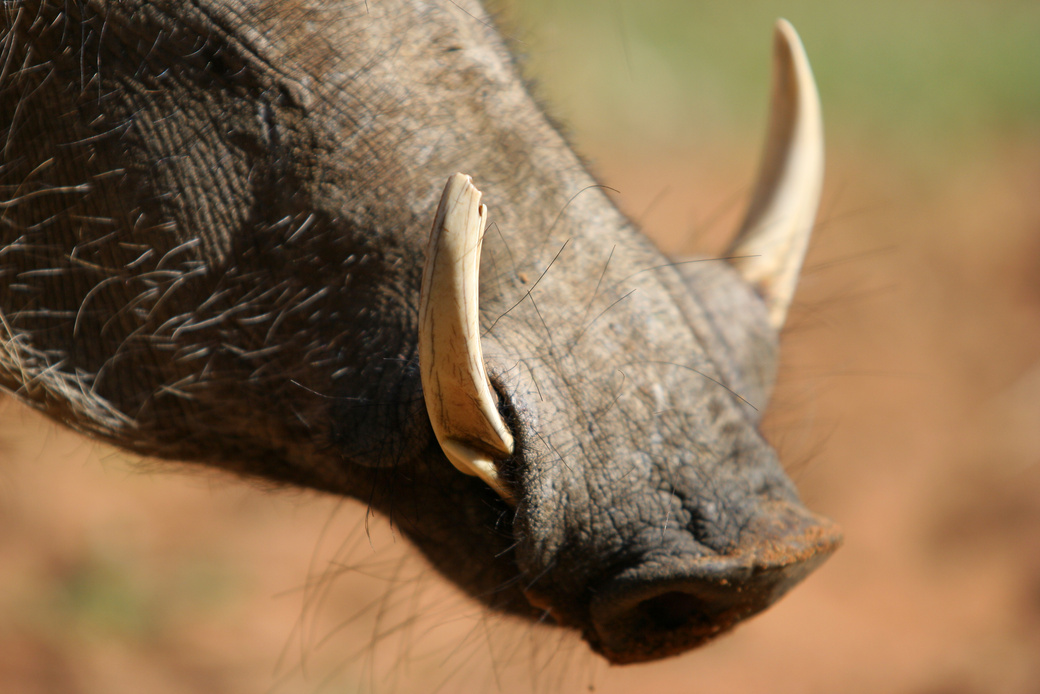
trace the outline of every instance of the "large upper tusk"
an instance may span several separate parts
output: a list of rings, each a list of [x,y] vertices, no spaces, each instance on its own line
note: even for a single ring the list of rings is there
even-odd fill
[[[794,292],[813,226],[820,197],[824,165],[822,120],[818,93],[804,49],[794,28],[782,18],[775,27],[773,91],[769,134],[755,190],[742,227],[729,252],[734,265],[745,279],[759,291],[766,303],[771,324],[778,330],[783,326]]]
[[[419,354],[424,397],[433,428],[442,450],[458,470],[481,478],[508,501],[513,497],[499,476],[495,461],[509,457],[513,450],[513,439],[498,411],[484,366],[478,319],[479,261],[487,211],[480,203],[481,193],[473,186],[469,176],[454,174],[447,182],[438,207],[428,246],[420,300]]]

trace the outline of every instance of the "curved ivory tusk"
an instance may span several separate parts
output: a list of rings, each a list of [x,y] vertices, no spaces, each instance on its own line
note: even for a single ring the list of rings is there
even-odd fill
[[[733,263],[745,280],[757,289],[766,302],[770,323],[778,330],[783,326],[796,286],[819,204],[824,169],[823,132],[819,98],[809,63],[799,37],[790,23],[782,19],[775,26],[773,90],[769,134],[755,190],[742,227],[729,252]]]
[[[480,203],[481,193],[473,186],[469,176],[454,174],[447,182],[438,207],[429,242],[421,290],[419,341],[420,367],[425,402],[439,444],[450,461],[461,472],[480,477],[508,502],[513,497],[500,478],[494,462],[512,455],[513,439],[498,411],[483,362],[478,315],[480,253],[487,211]]]

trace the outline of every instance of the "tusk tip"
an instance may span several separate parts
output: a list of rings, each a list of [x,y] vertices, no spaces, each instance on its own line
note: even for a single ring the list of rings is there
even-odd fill
[[[774,44],[776,52],[784,54],[785,60],[788,64],[797,62],[799,70],[810,70],[809,64],[801,38],[794,26],[787,20],[779,17],[774,24]]]
[[[789,42],[793,39],[797,40],[798,35],[790,21],[784,18],[778,18],[774,25],[775,36]]]
[[[474,184],[471,176],[460,172],[457,172],[449,176],[445,190],[457,190],[455,191],[480,195],[481,193]]]

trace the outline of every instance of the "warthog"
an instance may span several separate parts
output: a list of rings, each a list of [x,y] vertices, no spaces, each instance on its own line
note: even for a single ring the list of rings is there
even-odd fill
[[[476,0],[17,0],[2,3],[0,215],[0,383],[24,401],[78,431],[138,454],[223,468],[236,473],[353,497],[388,515],[441,573],[491,608],[571,627],[615,664],[656,659],[693,648],[767,606],[820,563],[841,542],[836,526],[806,510],[757,426],[774,378],[777,342],[814,220],[822,175],[822,129],[810,70],[793,28],[777,25],[774,113],[760,181],[728,260],[671,263],[618,211],[528,95],[499,36]]]

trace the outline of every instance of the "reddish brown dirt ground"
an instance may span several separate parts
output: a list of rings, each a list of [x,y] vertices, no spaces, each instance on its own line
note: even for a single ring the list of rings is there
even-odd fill
[[[1040,143],[1007,142],[937,173],[902,167],[877,152],[832,150],[822,214],[785,341],[783,371],[766,427],[810,506],[843,524],[847,543],[828,563],[775,607],[705,649],[659,664],[610,669],[571,636],[486,615],[431,574],[380,519],[366,520],[360,506],[306,493],[272,493],[220,476],[134,462],[60,430],[8,402],[0,419],[0,689],[13,694],[313,692],[815,692],[935,694],[1023,693],[1040,691],[1040,278]],[[750,150],[669,159],[654,152],[600,154],[605,180],[620,191],[619,202],[672,252],[719,252],[745,189]]]

